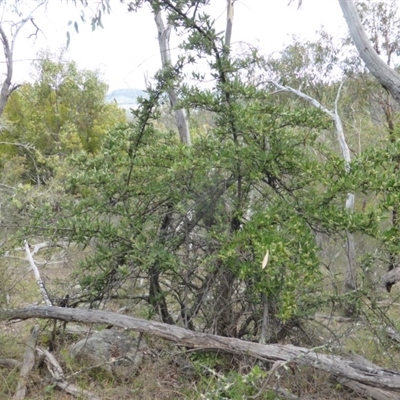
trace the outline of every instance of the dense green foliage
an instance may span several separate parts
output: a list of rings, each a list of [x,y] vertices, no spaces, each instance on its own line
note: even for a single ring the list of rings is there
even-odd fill
[[[107,85],[100,80],[98,73],[86,70],[80,70],[75,62],[57,61],[52,61],[49,54],[43,54],[41,59],[35,63],[36,81],[32,84],[25,84],[12,94],[5,109],[4,116],[6,127],[3,131],[2,137],[3,143],[11,143],[2,145],[1,156],[4,164],[11,157],[15,157],[15,163],[22,164],[24,179],[34,183],[47,182],[54,173],[61,161],[73,152],[84,150],[90,153],[98,152],[101,140],[107,129],[116,123],[124,121],[124,113],[114,104],[105,104],[105,97],[107,90]]]
[[[385,127],[375,122],[374,117],[386,115],[383,92],[375,102],[358,99],[359,92],[368,95],[378,89],[369,81],[362,80],[366,73],[350,63],[351,68],[342,70],[352,77],[342,89],[340,103],[345,125],[350,126],[356,112],[371,113],[361,125],[367,130],[379,129],[379,136],[373,138],[373,148],[361,151],[360,136],[350,130],[348,139],[351,146],[358,146],[351,165],[346,166],[339,150],[332,121],[320,110],[288,94],[275,93],[270,80],[293,86],[304,84],[303,91],[329,107],[334,106],[340,84],[335,66],[346,61],[330,36],[322,33],[318,43],[295,41],[277,56],[265,58],[254,49],[234,56],[208,15],[200,13],[193,19],[188,17],[189,4],[161,1],[154,5],[154,11],[165,10],[176,29],[189,33],[181,45],[185,52],[174,67],[170,65],[160,72],[133,114],[133,123],[122,123],[122,112],[112,105],[104,105],[105,87],[96,73],[80,71],[74,63],[55,63],[46,58],[37,65],[38,83],[24,86],[14,93],[6,109],[5,141],[16,142],[3,150],[3,160],[14,161],[25,180],[47,183],[49,192],[17,203],[24,218],[32,219],[22,234],[29,237],[40,235],[52,240],[66,240],[83,250],[73,283],[79,282],[80,291],[72,296],[72,305],[83,303],[98,306],[113,298],[122,298],[151,316],[157,313],[163,321],[230,336],[258,338],[268,322],[267,340],[275,340],[285,333],[285,329],[325,304],[356,303],[365,293],[362,286],[342,297],[341,285],[333,282],[326,291],[326,269],[332,274],[324,243],[332,240],[344,248],[348,233],[373,241],[374,249],[360,254],[355,262],[366,270],[377,261],[385,265],[398,254],[397,226],[389,223],[390,213],[399,207],[396,157],[398,144],[394,127],[390,132],[390,141],[385,140]],[[181,144],[165,115],[165,91],[173,86],[178,90],[179,106],[191,111],[193,146]],[[207,59],[209,69],[201,75],[190,70],[202,57]],[[344,207],[348,193],[355,193],[357,201],[354,213]],[[346,263],[347,252],[340,249],[341,264]],[[131,3],[131,10],[140,8],[144,2]],[[193,72],[190,85],[183,78]],[[338,274],[341,280],[345,269],[340,265]],[[389,120],[395,122],[394,110]],[[212,89],[206,82],[212,78]]]
[[[171,310],[179,306],[191,321],[199,312],[206,319],[215,318],[208,303],[208,294],[222,302],[227,300],[217,295],[219,290],[235,290],[242,307],[255,306],[260,293],[266,292],[276,307],[276,314],[287,320],[298,313],[295,298],[302,299],[319,276],[315,241],[307,223],[319,223],[315,210],[327,200],[313,192],[313,186],[324,183],[314,172],[319,168],[318,159],[303,145],[305,130],[290,128],[308,120],[307,135],[322,123],[320,115],[304,117],[303,110],[286,110],[268,104],[271,100],[261,91],[259,100],[245,100],[249,104],[237,105],[237,116],[246,114],[248,119],[234,118],[244,142],[236,145],[223,121],[216,123],[215,136],[199,138],[190,148],[179,144],[173,132],[156,132],[148,122],[143,126],[140,117],[137,123],[112,130],[106,137],[100,152],[95,158],[84,154],[73,158],[74,170],[78,171],[70,181],[69,191],[80,194],[81,200],[62,205],[67,215],[60,221],[48,221],[49,225],[71,232],[69,239],[87,246],[94,240],[96,252],[82,265],[81,283],[89,292],[92,300],[108,296],[128,279],[134,282],[140,277],[149,277],[148,301],[159,308],[161,303],[165,321],[174,321],[165,307],[171,301]],[[267,248],[271,255],[267,271],[261,271],[261,262]],[[219,276],[228,270],[230,282],[229,288],[223,288],[225,277]],[[300,276],[305,284],[299,291],[294,290]],[[238,316],[247,311],[235,306],[233,310]],[[251,106],[255,115],[263,115],[255,119],[248,110]],[[247,209],[252,214],[251,218],[245,216]]]
[[[284,101],[281,97],[269,94],[269,87],[244,78],[255,65],[266,65],[256,51],[236,59],[224,47],[222,37],[216,34],[211,19],[202,15],[197,22],[188,19],[183,11],[175,10],[171,14],[191,33],[184,45],[187,55],[176,68],[160,71],[156,86],[148,89],[148,96],[134,113],[134,122],[111,129],[106,135],[97,154],[86,151],[71,156],[71,172],[66,184],[66,193],[61,207],[40,208],[34,223],[42,235],[46,230],[51,236],[69,240],[91,251],[81,264],[78,275],[82,291],[73,301],[98,305],[110,298],[124,298],[133,304],[146,304],[149,316],[156,312],[166,323],[179,323],[191,329],[211,330],[219,334],[240,337],[259,337],[265,311],[269,317],[268,340],[275,340],[285,333],[285,326],[298,323],[299,317],[315,312],[315,308],[341,294],[325,292],[317,235],[324,234],[339,238],[349,231],[377,237],[377,213],[350,213],[344,209],[347,194],[357,189],[365,175],[365,163],[360,158],[357,162],[363,173],[357,176],[357,169],[348,174],[340,154],[320,138],[333,130],[332,122],[319,110],[296,101]],[[203,51],[209,56],[210,75],[216,80],[213,89],[202,89],[197,85],[181,85],[181,103],[189,109],[205,110],[214,117],[206,135],[196,135],[192,147],[179,143],[174,132],[161,129],[158,121],[164,100],[162,93],[170,85],[179,81],[185,62],[192,64]],[[321,93],[325,83],[309,81],[307,88],[317,84]],[[295,55],[294,63],[299,52],[293,47],[284,57]],[[269,261],[263,270],[261,264],[267,252]],[[365,191],[370,191],[372,182],[369,178]],[[328,93],[333,89],[326,83]],[[205,78],[196,76],[200,83]],[[355,301],[353,296],[345,301]]]

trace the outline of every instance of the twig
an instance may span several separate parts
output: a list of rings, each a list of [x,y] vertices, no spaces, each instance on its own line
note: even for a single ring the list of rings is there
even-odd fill
[[[277,370],[281,367],[284,367],[287,363],[289,361],[284,362],[281,360],[279,360],[275,362],[272,367],[268,373],[268,376],[264,382],[262,386],[256,395],[252,396],[250,396],[250,399],[256,399],[260,397],[264,392],[268,386],[270,380],[276,371]]]

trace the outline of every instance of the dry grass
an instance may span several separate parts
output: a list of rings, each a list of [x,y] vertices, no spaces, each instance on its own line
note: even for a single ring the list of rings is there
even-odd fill
[[[138,372],[124,380],[70,359],[67,350],[69,344],[79,337],[59,336],[58,347],[54,353],[69,381],[96,394],[103,400],[146,399],[217,399],[227,381],[243,376],[243,382],[230,390],[228,398],[242,399],[245,392],[255,394],[262,386],[267,372],[272,366],[267,363],[263,364],[252,359],[214,355],[199,356],[193,353],[188,361],[182,350],[171,344],[149,337],[145,338],[152,351],[145,359]],[[382,321],[391,322],[400,330],[400,284],[388,296],[385,292],[379,293],[379,301],[365,303],[362,317],[356,321],[344,320],[327,312],[312,319],[304,320],[301,328],[294,328],[286,339],[286,343],[309,347],[327,344],[327,350],[344,355],[354,352],[383,367],[397,369],[400,362],[400,345],[389,340],[382,328]],[[336,383],[328,374],[309,367],[296,367],[292,369],[281,368],[271,379],[268,385],[272,388],[285,388],[301,398],[326,400],[353,399],[359,398]],[[0,301],[8,301],[8,308],[41,303],[39,290],[22,252],[17,253],[0,263],[0,291],[7,294]],[[53,296],[61,296],[72,289],[72,281],[66,279],[73,271],[74,264],[71,260],[76,259],[78,249],[71,248],[68,253],[56,249],[51,250],[42,258],[51,261],[41,267],[42,275]],[[53,325],[42,321],[25,321],[0,324],[0,357],[22,360],[24,351],[25,341],[33,324],[39,322],[42,328],[41,344],[45,346]],[[30,375],[28,400],[49,399],[65,400],[73,398],[53,387],[45,368],[38,366]],[[12,398],[18,378],[18,372],[0,368],[0,399]],[[260,368],[261,373],[250,381],[246,381],[254,367]],[[109,306],[113,312],[126,305],[114,300]],[[265,392],[259,399],[278,399],[271,390]],[[147,310],[141,309],[140,314],[146,314]]]

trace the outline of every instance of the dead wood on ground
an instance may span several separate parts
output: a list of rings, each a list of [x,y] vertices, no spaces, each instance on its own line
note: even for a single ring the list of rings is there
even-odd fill
[[[300,365],[307,365],[331,374],[347,387],[373,399],[382,400],[400,398],[400,372],[381,368],[359,356],[346,358],[342,356],[318,353],[314,350],[290,345],[270,344],[264,345],[241,340],[204,333],[198,333],[180,327],[99,310],[78,309],[41,306],[10,310],[0,310],[0,320],[8,320],[36,318],[57,319],[68,322],[97,323],[116,326],[153,335],[191,349],[226,352],[234,354],[251,356],[262,360],[290,362]]]

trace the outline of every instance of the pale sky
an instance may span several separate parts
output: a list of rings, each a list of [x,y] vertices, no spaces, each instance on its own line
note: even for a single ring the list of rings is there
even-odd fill
[[[156,27],[148,6],[136,13],[128,13],[125,6],[117,0],[112,1],[112,14],[103,16],[104,29],[99,28],[92,32],[90,23],[83,24],[80,19],[80,9],[59,0],[50,0],[48,7],[38,9],[34,15],[35,22],[42,30],[35,41],[28,36],[35,31],[29,23],[21,30],[15,45],[15,66],[14,83],[28,80],[31,69],[30,60],[35,58],[38,51],[46,48],[56,51],[66,44],[66,33],[69,28],[71,35],[71,42],[66,56],[76,61],[81,68],[99,69],[104,79],[110,86],[110,90],[120,88],[145,88],[144,76],[152,77],[161,64],[158,47]],[[294,34],[304,38],[313,38],[314,32],[323,25],[327,31],[335,36],[342,35],[345,29],[344,20],[337,0],[303,0],[302,8],[298,11],[296,3],[288,7],[288,0],[236,0],[232,40],[233,43],[246,42],[258,47],[266,54],[280,49]],[[226,0],[213,0],[208,12],[217,20],[219,31],[224,31],[226,16]],[[76,34],[72,26],[68,27],[68,21],[78,21],[80,34]],[[172,40],[172,48],[180,41],[175,36]],[[28,6],[32,6],[33,1],[25,0]]]

